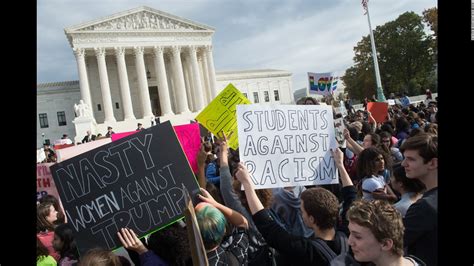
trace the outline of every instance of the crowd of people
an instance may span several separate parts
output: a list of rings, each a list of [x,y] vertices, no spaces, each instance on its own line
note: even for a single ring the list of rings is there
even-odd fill
[[[368,109],[355,111],[349,101],[347,116],[343,117],[346,128],[343,133],[348,147],[331,150],[339,175],[340,184],[330,185],[302,186],[268,189],[255,189],[248,170],[239,158],[239,152],[228,148],[227,139],[224,133],[211,137],[203,137],[200,151],[197,156],[198,168],[196,178],[201,188],[200,203],[194,207],[209,265],[438,265],[437,184],[438,169],[437,102],[430,98],[427,103],[409,104],[398,103],[389,107],[388,120],[382,123],[376,123]],[[72,231],[57,200],[50,195],[42,198],[37,206],[37,265],[120,265],[185,265],[192,265],[191,249],[184,223],[180,221],[140,239],[130,228],[120,228],[117,235],[130,256],[123,257],[105,249],[93,249],[79,256]],[[297,104],[318,105],[319,101],[310,97],[306,97]],[[98,138],[88,132],[82,142],[92,141]],[[105,137],[110,137],[113,132],[110,126]],[[53,150],[45,146],[49,154],[54,154]],[[143,130],[139,123],[137,130]]]

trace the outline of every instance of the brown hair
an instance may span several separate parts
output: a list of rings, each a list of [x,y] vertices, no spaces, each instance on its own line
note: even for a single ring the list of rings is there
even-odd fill
[[[55,227],[53,223],[49,222],[46,218],[50,213],[50,208],[51,206],[55,207],[54,206],[51,202],[44,202],[37,205],[37,233],[44,231],[54,231]]]
[[[270,189],[257,189],[255,191],[258,197],[264,208],[268,208],[271,206],[273,194],[272,196],[272,190]],[[250,209],[248,205],[246,196],[244,190],[241,190],[241,183],[238,179],[234,179],[233,185],[233,189],[236,194],[238,195],[241,202],[244,207],[250,212]]]
[[[438,158],[438,138],[436,135],[425,133],[421,133],[405,140],[399,150],[403,153],[406,150],[418,150],[419,154],[423,159],[425,164],[434,158]]]
[[[403,245],[404,227],[401,215],[391,204],[383,200],[376,200],[372,201],[364,200],[360,200],[353,202],[347,213],[347,219],[352,222],[369,229],[374,235],[378,242],[382,242],[387,239],[391,239],[393,242],[393,247],[392,252],[399,256],[403,256]]]
[[[314,218],[317,226],[321,229],[329,229],[334,228],[337,220],[339,207],[339,202],[335,195],[331,192],[323,188],[319,187],[316,187],[305,190],[301,195],[301,199],[304,203],[304,208],[307,213]]]

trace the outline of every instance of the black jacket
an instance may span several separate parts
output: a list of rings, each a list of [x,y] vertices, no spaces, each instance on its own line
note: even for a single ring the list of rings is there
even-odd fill
[[[329,265],[329,263],[321,251],[312,244],[313,239],[296,236],[290,234],[282,227],[277,223],[270,213],[269,209],[264,209],[253,215],[254,223],[266,241],[271,247],[275,248],[280,255],[278,261],[278,265]],[[353,200],[355,199],[356,193],[354,186],[350,186],[340,189],[344,199],[343,210],[344,216]],[[335,240],[329,241],[325,241],[328,246],[337,254],[341,254],[341,244],[339,239],[335,237]],[[337,227],[338,231],[347,231],[347,221],[342,221]]]
[[[92,133],[90,140],[88,137],[90,136],[86,135],[82,140],[82,143],[93,141],[96,139],[96,135],[94,135]]]
[[[407,249],[407,254],[413,255],[419,258],[427,264],[435,266],[438,265],[438,226],[437,224],[438,216],[437,212],[438,188],[434,188],[424,193],[423,197],[409,207],[403,220],[405,228],[404,241],[404,245]]]

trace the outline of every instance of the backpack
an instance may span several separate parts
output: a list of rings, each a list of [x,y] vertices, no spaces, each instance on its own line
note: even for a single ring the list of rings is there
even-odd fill
[[[237,257],[231,250],[227,250],[226,252],[225,250],[226,258],[226,265],[234,266],[238,266],[241,265]]]
[[[249,231],[249,244],[248,257],[249,265],[268,266],[276,266],[276,250],[268,245],[262,235],[257,231],[255,229],[249,228],[248,233]],[[253,252],[250,252],[250,248],[254,249]]]
[[[347,238],[344,233],[337,231],[335,237],[337,242],[339,242],[341,246],[341,250],[339,254],[337,254],[327,245],[325,241],[319,238],[315,239],[311,241],[312,245],[317,248],[317,249],[329,263],[333,260],[340,254],[344,254],[348,252],[349,248],[348,241],[347,243]]]

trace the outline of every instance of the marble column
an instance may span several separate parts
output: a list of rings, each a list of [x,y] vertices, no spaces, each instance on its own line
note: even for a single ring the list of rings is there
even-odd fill
[[[134,49],[136,64],[137,74],[139,86],[139,91],[142,108],[142,116],[141,118],[150,120],[154,116],[152,112],[151,103],[149,92],[147,79],[146,74],[144,58],[144,47],[139,47],[135,46]]]
[[[116,122],[113,112],[113,108],[108,77],[106,63],[105,59],[106,51],[104,47],[100,47],[98,48],[94,48],[98,63],[101,90],[104,107],[105,119],[104,123],[107,124],[112,122]]]
[[[125,56],[125,47],[115,47],[115,52],[117,61],[119,81],[120,83],[120,89],[124,114],[124,121],[130,120],[134,120],[136,119],[134,115],[133,110],[130,91],[128,75],[126,67]]]
[[[193,91],[193,87],[191,74],[192,72],[190,68],[190,65],[189,56],[184,56],[183,61],[182,60],[185,83],[186,92],[188,101],[188,106],[191,112],[194,112],[195,108],[195,101]]]
[[[200,58],[201,68],[203,80],[203,89],[205,96],[205,103],[206,105],[210,103],[212,99],[211,98],[210,88],[209,81],[209,75],[207,69],[207,62],[206,58],[205,51],[202,51],[201,54]]]
[[[198,61],[197,58],[197,47],[195,46],[190,46],[189,48],[190,58],[192,70],[192,76],[194,93],[195,105],[195,111],[199,111],[204,107],[203,92],[204,94],[203,89],[201,85],[202,84]]]
[[[158,84],[158,90],[160,103],[161,113],[162,116],[173,115],[171,107],[170,97],[168,83],[166,75],[164,59],[163,51],[163,47],[159,47],[155,46],[153,50],[154,52],[154,62],[155,68]]]
[[[175,87],[176,92],[177,108],[177,114],[189,112],[189,110],[187,102],[187,98],[185,88],[183,71],[180,54],[181,48],[177,46],[172,47],[173,58],[172,58],[174,65],[173,69],[174,69],[175,74],[174,76],[176,88]]]
[[[81,99],[88,105],[91,111],[92,117],[93,115],[93,109],[90,90],[89,83],[86,66],[85,59],[86,54],[85,49],[81,48],[74,48],[73,50],[76,58],[78,69],[80,88]]]
[[[212,50],[212,46],[210,45],[206,45],[205,48],[207,63],[209,78],[210,90],[211,94],[211,98],[214,99],[217,95],[217,89],[215,71],[213,57]]]

